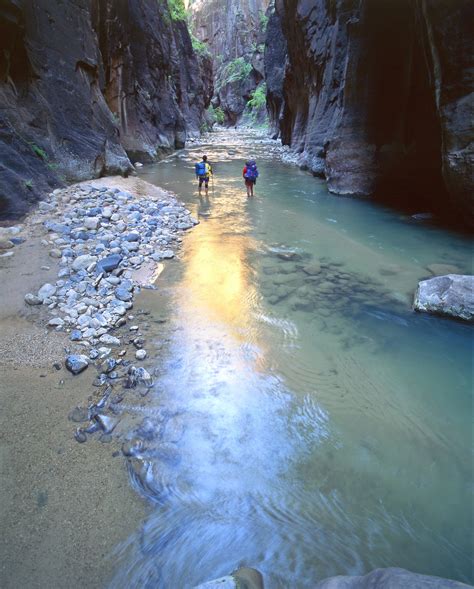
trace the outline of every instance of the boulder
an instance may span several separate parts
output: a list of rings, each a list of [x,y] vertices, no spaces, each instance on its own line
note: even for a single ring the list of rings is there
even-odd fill
[[[474,276],[449,274],[444,276],[435,277],[427,280],[421,281],[415,294],[414,305],[415,310],[434,314],[443,315],[468,321],[472,321],[474,317],[474,298],[473,294],[474,286]]]

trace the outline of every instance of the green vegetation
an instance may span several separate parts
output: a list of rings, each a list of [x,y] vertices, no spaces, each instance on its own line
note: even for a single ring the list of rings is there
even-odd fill
[[[187,21],[187,15],[185,7],[183,0],[167,0],[168,7],[171,18],[174,21]]]
[[[190,32],[191,37],[193,50],[201,57],[210,56],[210,53],[207,46],[204,42],[201,41],[191,33]]]
[[[33,152],[39,157],[45,161],[49,160],[48,159],[48,155],[44,150],[34,143],[29,143],[30,146]]]
[[[208,116],[212,124],[216,123],[220,125],[223,125],[225,120],[225,114],[222,108],[220,107],[215,108],[211,105],[210,105],[207,111]]]
[[[27,180],[24,183],[25,188],[31,190],[33,186],[33,180],[31,179]]]
[[[250,110],[255,111],[262,109],[266,106],[266,84],[262,82],[251,95],[251,99],[247,102],[247,106]]]
[[[268,25],[269,17],[262,11],[260,11],[260,28],[262,32],[266,32],[267,27]]]
[[[244,80],[249,77],[254,67],[250,63],[246,62],[243,57],[239,57],[228,63],[223,69],[220,74],[216,85],[218,91],[225,85]]]

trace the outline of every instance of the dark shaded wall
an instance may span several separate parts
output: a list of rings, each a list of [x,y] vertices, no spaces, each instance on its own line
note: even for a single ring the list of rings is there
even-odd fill
[[[78,181],[107,174],[128,173],[132,168],[127,152],[133,158],[153,159],[163,152],[182,145],[188,133],[197,135],[203,111],[208,105],[212,89],[205,86],[210,82],[210,65],[199,61],[193,50],[185,24],[171,20],[165,0],[0,0],[0,216],[17,216],[23,214],[45,191],[63,182]]]
[[[471,3],[465,0],[278,0],[269,26],[265,61],[270,112],[284,142],[300,154],[301,165],[326,178],[331,191],[338,194],[365,195],[381,195],[387,200],[431,209],[443,214],[472,219],[472,178],[469,171],[472,156],[469,115],[471,84],[469,79]],[[279,27],[288,46],[282,77],[281,41]]]

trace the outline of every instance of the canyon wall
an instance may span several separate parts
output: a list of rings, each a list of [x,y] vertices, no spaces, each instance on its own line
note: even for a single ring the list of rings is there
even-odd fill
[[[425,208],[466,220],[473,219],[472,190],[472,135],[470,129],[470,109],[472,105],[470,74],[470,23],[472,19],[472,4],[465,0],[278,0],[269,24],[265,60],[269,110],[273,123],[284,142],[297,152],[302,166],[327,179],[329,190],[338,194],[363,195],[383,195],[384,199]],[[286,59],[282,59],[282,37],[287,45]]]
[[[264,48],[268,18],[267,16],[270,0],[195,0],[190,4],[192,29],[198,40],[203,42],[211,54],[214,66],[215,90],[213,105],[224,112],[226,123],[233,125],[239,122],[256,89],[264,81]],[[265,109],[263,103],[263,114]]]
[[[45,0],[4,0],[0,5],[0,216],[19,216],[46,191],[63,182],[77,181],[108,174],[127,174],[133,169],[129,158],[151,160],[183,144],[187,135],[198,135],[202,115],[212,95],[211,62],[195,54],[185,22],[171,17],[166,0],[71,0],[64,2]]]

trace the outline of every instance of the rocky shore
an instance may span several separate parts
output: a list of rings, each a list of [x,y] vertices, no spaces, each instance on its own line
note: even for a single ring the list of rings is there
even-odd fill
[[[111,575],[113,562],[105,560],[115,547],[137,528],[147,509],[129,483],[128,472],[113,460],[127,453],[127,443],[121,446],[131,428],[126,415],[124,399],[133,395],[133,403],[145,403],[155,375],[151,360],[156,354],[146,301],[163,266],[176,253],[182,234],[196,223],[172,195],[136,178],[105,178],[54,191],[19,225],[0,228],[1,363],[0,395],[2,404],[1,449],[6,455],[2,470],[2,502],[6,507],[1,518],[3,534],[1,571],[5,587],[26,586],[33,577],[38,578],[38,586],[104,586]],[[92,435],[101,444],[83,444]],[[47,540],[39,546],[39,537]]]

